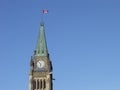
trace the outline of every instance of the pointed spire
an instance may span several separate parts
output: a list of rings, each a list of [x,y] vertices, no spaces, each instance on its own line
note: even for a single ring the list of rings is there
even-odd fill
[[[36,48],[35,52],[35,56],[47,56],[48,54],[46,41],[44,29],[44,23],[41,23],[40,27],[40,31],[39,34]]]

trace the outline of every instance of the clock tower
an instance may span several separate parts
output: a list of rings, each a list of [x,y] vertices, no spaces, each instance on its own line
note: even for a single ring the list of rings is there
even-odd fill
[[[52,85],[52,64],[50,60],[47,48],[46,40],[45,35],[44,27],[44,23],[41,23],[40,26],[40,31],[38,37],[37,46],[36,44],[36,49],[35,49],[33,57],[31,57],[30,66],[29,82],[29,90],[53,90]]]

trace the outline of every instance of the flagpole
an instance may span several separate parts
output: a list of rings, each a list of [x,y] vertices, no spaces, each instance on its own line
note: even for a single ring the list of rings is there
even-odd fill
[[[41,10],[41,23],[44,23],[43,16],[43,12]]]

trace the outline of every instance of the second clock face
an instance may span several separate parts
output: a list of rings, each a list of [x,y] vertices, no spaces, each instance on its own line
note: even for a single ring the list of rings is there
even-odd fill
[[[37,67],[39,68],[43,68],[45,66],[45,62],[41,60],[37,62]]]

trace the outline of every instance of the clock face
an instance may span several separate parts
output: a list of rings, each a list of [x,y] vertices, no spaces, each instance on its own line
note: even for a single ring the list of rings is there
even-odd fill
[[[45,66],[45,62],[41,60],[37,62],[37,67],[39,68],[43,68]]]

